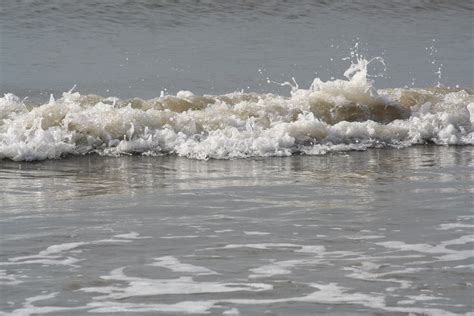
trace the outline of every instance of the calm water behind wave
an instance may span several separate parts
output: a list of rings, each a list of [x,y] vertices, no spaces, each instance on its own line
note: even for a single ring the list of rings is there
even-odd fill
[[[231,1],[9,1],[2,2],[1,30],[2,34],[1,74],[1,92],[11,92],[21,97],[42,98],[49,97],[49,92],[60,93],[77,84],[80,93],[94,93],[107,96],[152,98],[159,95],[162,89],[174,94],[180,90],[190,90],[198,94],[210,93],[219,94],[243,89],[255,92],[287,92],[288,90],[267,82],[267,77],[280,82],[295,77],[300,84],[307,86],[316,75],[324,79],[339,77],[348,64],[340,60],[349,55],[349,50],[356,42],[360,43],[360,51],[369,56],[384,56],[388,70],[378,83],[379,87],[431,86],[440,81],[436,72],[442,68],[441,84],[473,87],[472,49],[473,5],[470,1]]]

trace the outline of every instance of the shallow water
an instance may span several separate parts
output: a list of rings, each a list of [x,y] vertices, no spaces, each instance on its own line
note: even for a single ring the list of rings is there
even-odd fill
[[[413,314],[444,315],[473,313],[474,169],[473,1],[414,0],[410,1],[232,1],[81,1],[5,0],[0,6],[0,92],[6,93],[0,103],[0,315],[166,314],[257,315],[360,314]]]
[[[108,158],[89,156],[37,163],[4,162],[0,172],[3,184],[1,229],[2,233],[2,310],[14,314],[55,311],[61,314],[159,312],[228,314],[276,314],[341,313],[415,312],[431,314],[463,313],[472,311],[472,285],[474,216],[472,209],[474,174],[472,147],[421,146],[402,150],[376,150],[312,157],[270,158],[259,160],[220,160],[200,161],[171,157],[134,157]]]

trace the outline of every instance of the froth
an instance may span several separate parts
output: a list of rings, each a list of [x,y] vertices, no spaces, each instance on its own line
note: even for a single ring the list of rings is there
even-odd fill
[[[289,97],[271,94],[238,93],[216,96],[196,96],[188,91],[181,91],[175,96],[164,96],[150,100],[135,99],[125,100],[67,92],[58,100],[51,99],[48,103],[28,107],[16,96],[9,94],[0,99],[0,159],[22,160],[26,161],[59,158],[68,155],[95,153],[106,155],[134,154],[151,155],[173,154],[196,159],[220,159],[274,156],[287,156],[300,153],[316,155],[333,151],[364,150],[374,147],[404,147],[416,144],[432,143],[446,145],[474,145],[473,127],[474,117],[474,97],[471,89],[395,89],[377,90],[367,75],[367,61],[361,58],[345,72],[346,78],[324,82],[317,78],[308,90],[294,87]]]

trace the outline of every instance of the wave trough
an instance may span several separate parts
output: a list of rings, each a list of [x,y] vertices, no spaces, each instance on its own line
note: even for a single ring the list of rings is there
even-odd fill
[[[276,156],[288,156],[296,154],[318,155],[330,152],[386,147],[401,148],[417,144],[432,143],[442,145],[474,145],[474,91],[470,88],[436,88],[418,89],[412,88],[376,89],[367,74],[368,60],[360,59],[344,73],[346,78],[324,82],[317,77],[309,89],[293,88],[289,97],[272,94],[263,94],[236,92],[217,96],[209,95],[197,96],[188,91],[181,91],[175,96],[168,95],[149,100],[137,98],[126,100],[111,97],[105,98],[95,95],[81,95],[77,92],[65,92],[59,100],[52,99],[46,104],[28,105],[13,94],[6,94],[0,101],[0,158],[18,161],[28,161],[60,158],[69,155],[79,155],[93,153],[112,156],[126,154],[157,155],[171,154],[196,159],[222,159]]]

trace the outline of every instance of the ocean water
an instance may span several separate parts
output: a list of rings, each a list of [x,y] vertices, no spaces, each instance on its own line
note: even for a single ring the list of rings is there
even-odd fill
[[[0,315],[168,314],[255,315],[380,315],[443,315],[472,314],[474,290],[474,172],[473,153],[474,137],[473,2],[467,1],[418,0],[408,1],[148,1],[5,1],[0,6],[0,93],[0,260]]]

